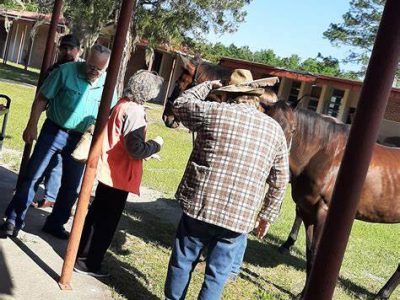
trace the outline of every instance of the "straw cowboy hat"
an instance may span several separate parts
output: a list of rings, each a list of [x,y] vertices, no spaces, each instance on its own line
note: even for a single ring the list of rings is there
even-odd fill
[[[235,69],[232,73],[229,79],[227,87],[226,85],[213,91],[215,94],[222,93],[238,93],[254,95],[261,96],[264,92],[264,87],[272,86],[279,82],[279,78],[277,77],[261,78],[263,79],[254,80],[250,70],[244,69]]]

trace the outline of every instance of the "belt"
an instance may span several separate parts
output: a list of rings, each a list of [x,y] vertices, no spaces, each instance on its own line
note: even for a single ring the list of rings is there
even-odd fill
[[[80,135],[84,134],[83,133],[79,131],[72,129],[67,129],[57,124],[53,121],[49,119],[47,119],[53,126],[57,127],[57,129],[61,130],[69,134]]]

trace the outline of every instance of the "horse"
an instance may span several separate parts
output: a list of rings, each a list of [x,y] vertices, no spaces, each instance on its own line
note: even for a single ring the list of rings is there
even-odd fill
[[[305,224],[306,233],[307,279],[311,268],[314,257],[322,232],[333,191],[334,186],[349,134],[349,126],[341,123],[309,110],[299,108],[293,109],[286,103],[281,101],[274,105],[266,113],[282,125],[286,135],[290,140],[290,149],[289,162],[291,174],[292,197],[296,204],[297,212]],[[373,151],[373,155],[362,191],[356,215],[356,219],[368,222],[381,223],[400,223],[400,148],[387,147],[382,145],[376,144]],[[393,291],[400,283],[400,265],[386,284],[376,295],[375,299],[388,299]],[[302,223],[297,218],[297,226]],[[300,294],[297,299],[302,299]]]
[[[181,63],[181,74],[176,82],[170,97],[167,100],[162,116],[162,118],[166,126],[170,128],[174,128],[178,127],[180,123],[178,118],[173,113],[173,103],[180,94],[187,89],[205,81],[212,80],[219,80],[224,81],[228,80],[233,70],[198,59],[199,58],[192,60],[179,54],[177,58]]]
[[[306,121],[302,127],[302,115],[307,115],[308,111],[299,109],[293,110],[288,104],[284,105],[280,101],[266,112],[274,118],[283,127],[285,135],[289,145],[291,145],[290,157],[290,165],[292,173],[292,198],[298,205],[296,211],[300,214],[296,221],[299,227],[303,216],[306,218],[307,246],[307,268],[308,274],[311,267],[311,258],[317,243],[312,243],[313,224],[315,223],[316,215],[312,213],[315,209],[310,205],[313,194],[324,195],[323,199],[320,195],[319,200],[325,199],[329,200],[328,202],[322,202],[321,210],[326,210],[329,203],[333,187],[333,182],[336,177],[325,173],[318,172],[318,166],[311,162],[311,158],[302,162],[302,151],[306,152],[315,151],[318,146],[331,148],[334,146],[339,147],[343,152],[348,132],[348,128],[343,124],[339,124],[330,118],[318,114],[317,118],[312,111],[308,113],[325,126],[319,127],[306,126]],[[181,58],[184,61],[182,73],[175,85],[174,91],[167,101],[163,114],[163,119],[166,126],[172,128],[179,126],[179,121],[174,115],[172,110],[174,101],[184,90],[197,84],[209,80],[226,80],[230,75],[232,71],[225,69],[220,66],[214,65],[207,63],[198,63],[190,61],[189,59]],[[390,295],[400,282],[400,264],[397,270],[377,295],[376,300],[381,299],[388,299]],[[308,137],[308,142],[312,141],[312,135],[317,134],[323,143],[322,145],[313,145],[312,143],[302,150],[301,138],[299,132]],[[314,186],[314,190],[309,190],[313,178],[318,178],[321,177],[321,181],[326,180],[331,185],[330,190],[320,186]],[[337,172],[341,159],[340,155],[335,155],[335,166],[332,171]],[[342,136],[340,145],[336,143],[336,139],[335,134]],[[323,224],[324,218],[319,219],[319,229]],[[320,230],[316,230],[314,235],[315,239],[320,233]],[[329,164],[322,162],[321,166],[327,167]],[[315,175],[307,173],[316,169]],[[375,222],[385,221],[376,219]],[[377,152],[382,153],[381,148]],[[381,200],[376,197],[376,201]],[[362,218],[362,214],[357,217]],[[296,125],[300,122],[300,126]],[[325,211],[323,215],[327,215]],[[396,222],[400,222],[396,218]],[[364,216],[367,218],[368,214]]]

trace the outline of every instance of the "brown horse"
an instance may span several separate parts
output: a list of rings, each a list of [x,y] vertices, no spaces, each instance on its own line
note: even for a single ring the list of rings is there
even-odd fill
[[[318,245],[332,196],[333,189],[348,137],[349,129],[347,125],[338,123],[331,119],[311,111],[302,109],[293,109],[281,100],[266,113],[274,118],[281,124],[291,140],[290,157],[290,162],[292,193],[292,198],[296,203],[298,213],[301,217],[306,227],[307,259],[307,273],[309,273],[316,249]],[[376,144],[374,150],[366,180],[363,187],[357,213],[356,218],[362,221],[380,223],[400,223],[400,148],[391,148]],[[400,282],[400,265],[388,282],[380,291],[375,299],[388,299],[393,291]]]
[[[233,71],[227,68],[197,59],[192,60],[179,54],[178,58],[182,64],[181,70],[182,72],[175,85],[173,92],[166,102],[162,118],[166,126],[170,128],[175,128],[179,126],[179,119],[175,117],[172,110],[174,101],[180,94],[180,93],[193,86],[208,80],[219,80],[223,81],[228,79]]]
[[[298,205],[297,209],[305,219],[307,238],[307,271],[311,266],[311,261],[321,228],[325,219],[327,209],[331,198],[333,185],[347,139],[348,129],[345,124],[339,124],[330,118],[309,111],[298,109],[292,110],[290,106],[280,101],[267,112],[282,125],[289,145],[291,144],[290,160],[292,173],[292,197]],[[390,198],[390,195],[373,197],[367,195],[367,189],[379,194],[375,185],[381,177],[374,173],[379,173],[379,165],[383,163],[381,159],[385,157],[391,162],[397,161],[397,166],[392,175],[397,177],[397,182],[399,183],[400,164],[399,159],[400,150],[393,151],[381,146],[377,146],[363,193],[365,199],[360,204],[358,218],[367,221],[388,223],[400,222],[399,184],[381,186],[384,181],[379,181],[381,189],[386,188],[391,194],[395,194],[394,188],[397,192],[397,197]],[[182,75],[178,79],[173,92],[166,105],[163,115],[163,119],[167,127],[176,128],[180,122],[174,117],[172,109],[173,103],[180,93],[192,86],[207,80],[226,79],[230,76],[231,72],[218,66],[206,63],[197,64],[187,59],[183,65]],[[400,266],[388,282],[381,290],[375,299],[387,299],[400,282]],[[315,159],[321,159],[322,154],[327,155],[327,161],[321,161],[319,166]],[[392,205],[392,209],[397,208],[397,212],[390,216],[390,211],[386,205]],[[321,172],[322,168],[326,168],[331,167],[330,173]],[[301,225],[301,218],[296,222]],[[313,237],[313,226],[316,230]],[[339,152],[333,152],[335,147]],[[317,153],[320,146],[321,153]],[[314,157],[309,154],[314,152]],[[391,176],[387,171],[386,176]],[[303,135],[305,140],[301,141]]]

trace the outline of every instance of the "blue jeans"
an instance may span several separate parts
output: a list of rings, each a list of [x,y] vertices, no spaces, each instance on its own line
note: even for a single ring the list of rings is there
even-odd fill
[[[62,167],[62,159],[61,154],[58,153],[52,157],[48,166],[43,176],[44,178],[44,182],[45,190],[44,199],[51,202],[56,202],[57,195],[61,185]]]
[[[239,275],[241,266],[243,261],[247,245],[247,235],[244,235],[244,237],[242,241],[239,245],[236,252],[232,266],[231,273],[232,275],[237,276]]]
[[[33,200],[41,179],[52,158],[56,155],[61,155],[62,174],[61,185],[53,211],[46,221],[49,226],[62,228],[64,224],[68,221],[71,211],[77,197],[85,165],[72,159],[71,154],[80,139],[81,134],[77,132],[67,132],[63,130],[51,121],[47,119],[44,123],[34,150],[28,164],[27,173],[20,187],[15,194],[8,206],[5,213],[7,218],[7,222],[14,224],[17,228],[23,228],[26,213]]]
[[[172,300],[183,299],[185,298],[192,272],[198,262],[202,249],[208,246],[204,281],[198,299],[205,300],[211,300],[220,299],[226,281],[231,271],[234,259],[238,246],[242,241],[245,234],[237,233],[221,227],[197,220],[187,216],[184,213],[178,227],[174,245],[169,263],[167,277],[164,290],[166,299]]]

